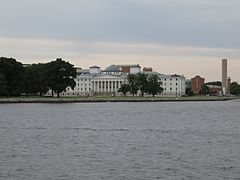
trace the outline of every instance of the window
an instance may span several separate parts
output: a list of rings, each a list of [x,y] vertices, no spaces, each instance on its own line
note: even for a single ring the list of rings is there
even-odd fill
[[[170,78],[170,81],[172,81],[172,78]]]
[[[179,83],[176,83],[176,87],[178,84]]]
[[[176,82],[178,80],[176,77]]]
[[[170,88],[170,91],[172,91],[172,88]]]

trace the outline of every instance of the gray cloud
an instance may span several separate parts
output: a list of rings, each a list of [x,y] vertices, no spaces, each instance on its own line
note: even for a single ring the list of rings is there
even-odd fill
[[[238,40],[240,25],[240,11],[237,10],[240,5],[240,1],[236,0],[173,0],[98,0],[5,0],[1,0],[0,22],[1,24],[0,35],[14,37],[46,38],[70,40],[93,41],[111,41],[134,42],[147,42],[164,43],[212,47],[240,48],[240,41]]]

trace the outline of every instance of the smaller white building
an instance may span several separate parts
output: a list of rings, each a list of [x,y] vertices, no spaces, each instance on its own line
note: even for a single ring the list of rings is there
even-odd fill
[[[171,75],[162,75],[162,74],[159,76],[162,83],[162,86],[163,90],[162,95],[179,96],[185,95],[186,91],[186,86],[185,77],[182,75],[175,75],[177,74]]]
[[[160,73],[152,71],[144,71],[142,72],[149,75],[154,74],[158,75],[160,80],[162,83],[161,87],[163,88],[163,91],[161,95],[170,96],[180,96],[185,95],[186,89],[186,84],[185,80],[186,78],[182,75],[176,75],[178,74],[170,75],[160,74]]]

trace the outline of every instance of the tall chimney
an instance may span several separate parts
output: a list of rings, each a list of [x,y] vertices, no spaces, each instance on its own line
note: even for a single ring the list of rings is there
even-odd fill
[[[225,96],[226,95],[227,85],[227,59],[222,59],[222,95]]]

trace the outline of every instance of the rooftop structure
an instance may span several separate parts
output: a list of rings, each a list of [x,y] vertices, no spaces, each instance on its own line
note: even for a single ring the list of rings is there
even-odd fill
[[[151,67],[144,67],[143,70],[145,72],[152,72],[153,70],[153,68]]]

